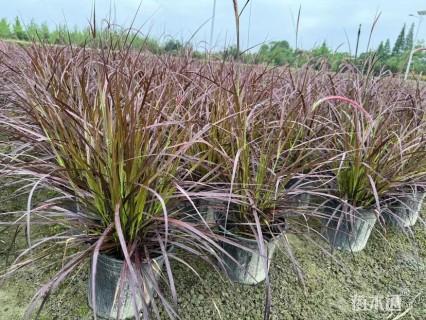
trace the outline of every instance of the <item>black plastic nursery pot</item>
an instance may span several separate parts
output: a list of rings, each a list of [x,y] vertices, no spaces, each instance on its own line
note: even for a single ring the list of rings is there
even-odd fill
[[[232,281],[243,284],[248,284],[253,285],[262,282],[266,279],[266,275],[269,271],[269,267],[279,240],[282,238],[282,234],[275,237],[266,242],[264,239],[267,261],[267,268],[265,271],[263,258],[260,252],[257,240],[250,238],[242,237],[233,233],[220,226],[219,228],[222,230],[223,236],[236,243],[252,251],[245,250],[230,243],[222,242],[222,248],[226,253],[222,252],[221,257],[225,267],[225,272]]]
[[[291,205],[295,208],[304,208],[309,206],[310,202],[310,194],[308,193],[298,193],[300,194],[290,196]],[[304,179],[300,178],[293,178],[289,180],[285,186],[285,189],[290,189],[297,184],[300,185],[306,184],[311,182],[309,179],[305,178]]]
[[[374,213],[373,209],[357,209],[357,213],[352,220],[343,218],[339,224],[339,214],[333,219],[324,219],[323,222],[324,223],[323,234],[334,248],[355,252],[361,251],[365,248],[373,228],[377,220],[376,216]]]
[[[390,202],[383,214],[387,224],[395,226],[408,227],[414,226],[418,219],[421,206],[426,194],[425,192],[414,192],[397,198]]]
[[[182,221],[195,224],[207,223],[211,224],[215,223],[215,208],[217,205],[217,201],[213,200],[198,199],[194,199],[193,204],[189,201],[185,201],[182,207]]]
[[[97,267],[95,281],[95,290],[96,310],[94,310],[98,316],[108,319],[118,319],[125,319],[135,317],[134,300],[128,280],[121,281],[123,274],[123,269],[124,261],[112,257],[105,254],[99,254],[97,262]],[[150,279],[154,277],[158,280],[160,275],[161,269],[164,262],[164,258],[162,255],[152,260],[153,275],[146,262],[142,262],[143,274],[150,274],[143,279],[146,279],[141,296],[141,290],[135,288],[137,293],[136,298],[137,304],[141,311],[143,307],[142,298],[148,306],[154,291],[153,287],[150,283]],[[88,292],[88,303],[93,310],[92,297],[92,273],[90,270]]]
[[[79,204],[76,202],[69,202],[64,205],[64,208],[72,212],[78,212],[79,208]]]
[[[295,195],[290,196],[291,205],[295,208],[306,209],[310,207],[319,205],[325,201],[325,198],[317,194],[309,192],[302,192]],[[303,188],[316,189],[321,188],[323,183],[317,178],[311,177],[307,177],[303,178],[294,178],[290,179],[288,183],[285,186],[286,189],[292,189],[296,184]]]

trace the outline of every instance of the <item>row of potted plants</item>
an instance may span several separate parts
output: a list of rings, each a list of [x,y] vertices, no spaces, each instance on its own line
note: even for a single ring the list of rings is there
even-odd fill
[[[371,78],[353,70],[335,74],[319,74],[307,68],[295,71],[285,68],[270,69],[233,63],[200,61],[164,56],[159,57],[129,50],[125,44],[109,41],[107,33],[95,40],[93,49],[37,45],[19,48],[12,45],[2,53],[2,96],[6,97],[0,111],[0,124],[13,134],[2,143],[10,150],[1,154],[0,165],[1,175],[26,184],[18,192],[28,192],[28,210],[8,213],[10,222],[26,225],[29,246],[7,270],[6,276],[59,248],[58,244],[66,244],[67,261],[51,281],[42,287],[28,309],[28,315],[86,258],[92,258],[89,285],[89,303],[99,317],[114,318],[159,316],[158,300],[170,318],[178,318],[178,300],[171,263],[191,265],[180,253],[195,255],[222,269],[236,282],[254,284],[264,281],[269,289],[268,269],[275,249],[285,233],[318,219],[323,222],[322,236],[336,247],[354,251],[363,250],[367,239],[356,234],[369,235],[376,220],[384,227],[394,224],[409,226],[415,222],[414,210],[406,208],[413,203],[417,210],[424,195],[426,164],[424,136],[424,88],[412,87],[394,79],[383,77]],[[60,227],[56,236],[32,241],[31,228],[38,224]],[[32,195],[39,187],[55,192],[56,197],[45,202],[32,205]],[[269,300],[267,289],[265,314],[268,318]],[[165,280],[171,299],[164,292]],[[10,187],[9,182],[4,182],[2,188]],[[28,255],[38,249],[39,255]]]

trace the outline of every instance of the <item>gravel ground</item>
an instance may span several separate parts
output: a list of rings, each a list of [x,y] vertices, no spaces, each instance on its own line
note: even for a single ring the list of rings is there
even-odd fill
[[[288,236],[304,276],[307,295],[298,281],[286,250],[279,250],[275,255],[270,275],[272,296],[271,319],[281,320],[294,319],[425,319],[426,309],[426,229],[423,223],[417,223],[412,233],[404,234],[399,230],[390,230],[385,236],[376,230],[366,249],[359,253],[333,252],[338,264],[328,255],[320,251],[317,245],[293,234]],[[175,276],[179,297],[181,319],[262,319],[265,291],[264,285],[250,286],[233,284],[212,268],[201,261],[192,261],[203,280],[203,282],[181,265],[174,265]],[[57,264],[47,265],[33,265],[10,278],[0,288],[0,320],[21,319],[32,296],[47,279],[54,274]],[[88,262],[62,284],[47,304],[40,319],[94,319],[87,304],[87,284]],[[13,230],[9,230],[0,234],[0,253],[1,269],[5,266],[5,249]],[[51,262],[60,260],[61,252],[55,257],[50,257]],[[313,236],[314,241],[327,248],[321,240]],[[354,301],[362,304],[354,306]],[[396,303],[392,308],[391,301]]]
[[[420,220],[413,229],[405,233],[400,230],[389,230],[385,235],[375,230],[365,250],[356,254],[335,251],[332,257],[320,250],[318,245],[330,249],[317,235],[311,234],[313,242],[296,235],[288,235],[288,239],[293,248],[294,254],[304,275],[305,291],[298,280],[286,251],[282,245],[275,255],[270,271],[272,300],[270,319],[278,320],[297,319],[425,319],[426,309],[426,225]],[[212,319],[262,319],[265,296],[265,286],[261,284],[254,286],[240,285],[231,283],[220,273],[202,261],[194,260],[190,262],[201,276],[201,280],[181,264],[173,265],[178,293],[181,318],[185,320]],[[37,291],[55,272],[63,252],[59,252],[43,264],[32,265],[17,273],[0,286],[0,320],[10,320],[21,319],[32,297]],[[87,284],[89,261],[67,279],[54,293],[46,305],[40,317],[45,320],[94,319],[87,302]],[[0,273],[13,259],[20,248],[9,245],[16,228],[2,229],[0,223]],[[19,209],[25,201],[9,194],[3,190],[0,194],[0,211]],[[17,243],[24,244],[24,232],[19,232]],[[426,221],[426,209],[421,214]]]

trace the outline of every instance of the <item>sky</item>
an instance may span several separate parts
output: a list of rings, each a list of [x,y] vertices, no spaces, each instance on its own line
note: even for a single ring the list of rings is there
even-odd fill
[[[409,15],[426,9],[426,2],[422,0],[306,0],[302,1],[284,0],[250,0],[241,17],[240,36],[243,49],[255,47],[265,42],[287,40],[293,48],[311,49],[320,45],[325,41],[332,50],[355,52],[358,28],[361,23],[361,32],[359,52],[367,51],[371,28],[376,18],[380,14],[372,34],[370,48],[376,48],[382,40],[390,39],[392,46],[405,22],[408,28],[413,22],[418,26],[421,18]],[[186,41],[191,38],[197,48],[211,48],[220,49],[227,45],[235,43],[235,25],[232,0],[216,0],[216,6],[213,33],[212,28],[213,0],[95,0],[97,20],[109,17],[121,26],[129,26],[134,18],[134,26],[141,29],[143,33],[162,39],[173,38]],[[66,23],[71,29],[75,26],[82,28],[87,26],[93,9],[93,0],[0,0],[0,16],[12,21],[17,15],[26,23],[33,19],[40,23],[45,21],[51,26]],[[426,15],[418,31],[418,39],[426,39]],[[298,32],[296,34],[296,23],[300,7],[300,16]],[[239,0],[241,9],[247,0]],[[135,14],[140,4],[139,13]]]

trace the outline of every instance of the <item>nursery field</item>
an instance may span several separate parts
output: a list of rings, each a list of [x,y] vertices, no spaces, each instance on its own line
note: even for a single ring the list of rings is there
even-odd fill
[[[374,56],[361,67],[350,60],[336,73],[319,72],[308,64],[298,69],[242,64],[237,60],[196,59],[190,56],[156,55],[132,48],[126,35],[122,38],[114,30],[95,31],[84,47],[65,46],[0,44],[0,319],[41,319],[94,319],[93,310],[101,317],[159,319],[274,319],[424,319],[426,304],[426,209],[419,210],[426,193],[426,89],[421,83],[374,71]]]

